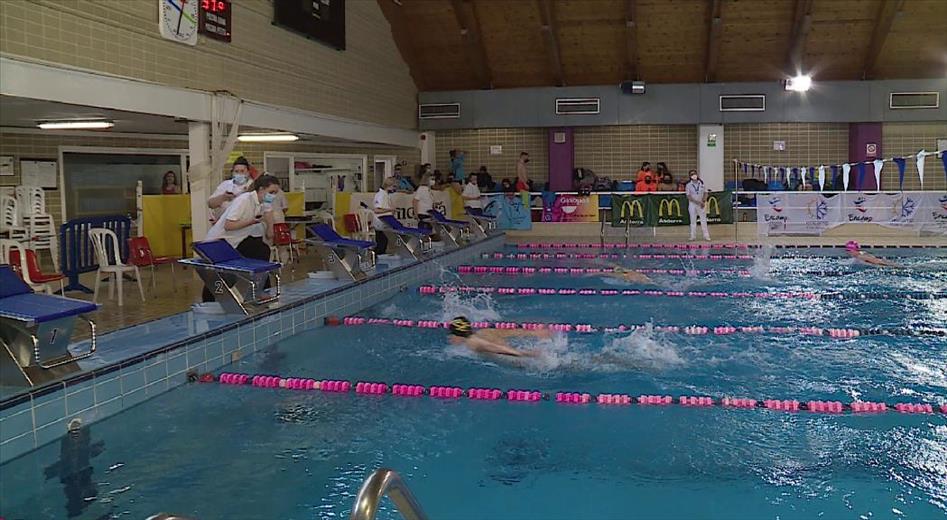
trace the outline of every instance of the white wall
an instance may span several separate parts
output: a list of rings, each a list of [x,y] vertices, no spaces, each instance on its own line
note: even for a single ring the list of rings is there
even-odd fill
[[[717,191],[724,189],[724,125],[699,125],[698,134],[698,168],[701,178],[710,190]],[[709,142],[713,142],[713,146],[708,146]],[[715,137],[715,142],[711,139],[711,137]]]

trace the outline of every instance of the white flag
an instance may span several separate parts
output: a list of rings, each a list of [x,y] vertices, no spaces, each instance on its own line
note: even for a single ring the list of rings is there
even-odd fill
[[[768,170],[769,170],[768,166],[761,166],[764,179],[763,179],[768,185]]]
[[[917,153],[916,158],[916,165],[921,187],[923,189],[924,171],[924,162],[926,155],[926,151],[922,150]]]
[[[825,166],[821,164],[818,168],[818,180],[820,187],[820,191],[824,191],[825,175]]]
[[[800,189],[805,189],[806,181],[807,177],[808,167],[800,167],[801,177],[801,184],[802,188]]]
[[[874,172],[876,183],[876,189],[881,192],[881,183],[880,178],[884,163],[884,159],[877,159],[873,161],[874,168]]]
[[[851,169],[851,165],[846,163],[847,164],[842,164],[843,180],[843,187],[846,192],[848,190],[849,182],[849,174]]]

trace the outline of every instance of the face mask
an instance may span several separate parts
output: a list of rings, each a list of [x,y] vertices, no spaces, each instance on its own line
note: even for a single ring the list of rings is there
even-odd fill
[[[428,186],[435,186],[435,180],[431,179],[428,182]]]
[[[240,186],[240,185],[244,185],[246,183],[247,179],[246,175],[242,174],[233,174],[232,181],[234,184]]]
[[[275,198],[275,194],[273,193],[264,193],[263,198],[263,202],[266,203],[270,203],[274,202]]]
[[[694,175],[690,176],[690,178],[692,181],[696,181],[698,180],[698,176],[697,175]]]
[[[525,160],[524,158],[524,163],[526,163],[530,162],[530,159],[526,158]]]

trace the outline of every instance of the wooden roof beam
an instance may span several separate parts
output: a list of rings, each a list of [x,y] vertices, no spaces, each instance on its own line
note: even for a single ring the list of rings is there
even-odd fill
[[[705,82],[714,82],[716,77],[717,66],[719,59],[720,35],[722,29],[721,8],[722,0],[711,0],[708,21],[708,36],[704,78]]]
[[[458,23],[468,59],[474,68],[481,88],[488,89],[493,89],[492,75],[487,58],[481,35],[481,29],[475,6],[471,0],[450,0]]]
[[[551,0],[537,0],[542,23],[541,28],[545,37],[544,39],[548,57],[554,76],[556,86],[565,86],[564,74],[562,65],[560,47],[558,37],[558,28],[553,5]]]
[[[626,55],[626,78],[629,80],[638,80],[637,28],[637,4],[636,0],[627,0],[625,17]]]
[[[794,13],[794,19],[792,29],[788,56],[787,57],[787,72],[792,75],[804,73],[803,68],[802,56],[812,23],[811,8],[812,10],[813,0],[795,0]]]
[[[417,55],[411,41],[408,31],[408,24],[401,3],[384,0],[377,1],[389,23],[394,41],[399,52],[406,64],[416,87],[420,91],[425,91],[428,85]]]
[[[865,60],[861,79],[870,79],[872,75],[879,56],[896,18],[904,6],[905,0],[883,0],[882,4],[880,5],[874,28],[872,32],[869,49]]]

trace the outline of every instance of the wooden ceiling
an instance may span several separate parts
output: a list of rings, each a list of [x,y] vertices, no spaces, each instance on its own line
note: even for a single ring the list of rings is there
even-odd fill
[[[653,83],[757,81],[779,80],[798,70],[809,72],[817,80],[842,80],[947,77],[947,0],[377,0],[390,24],[394,38],[420,91],[613,84],[631,78]]]

